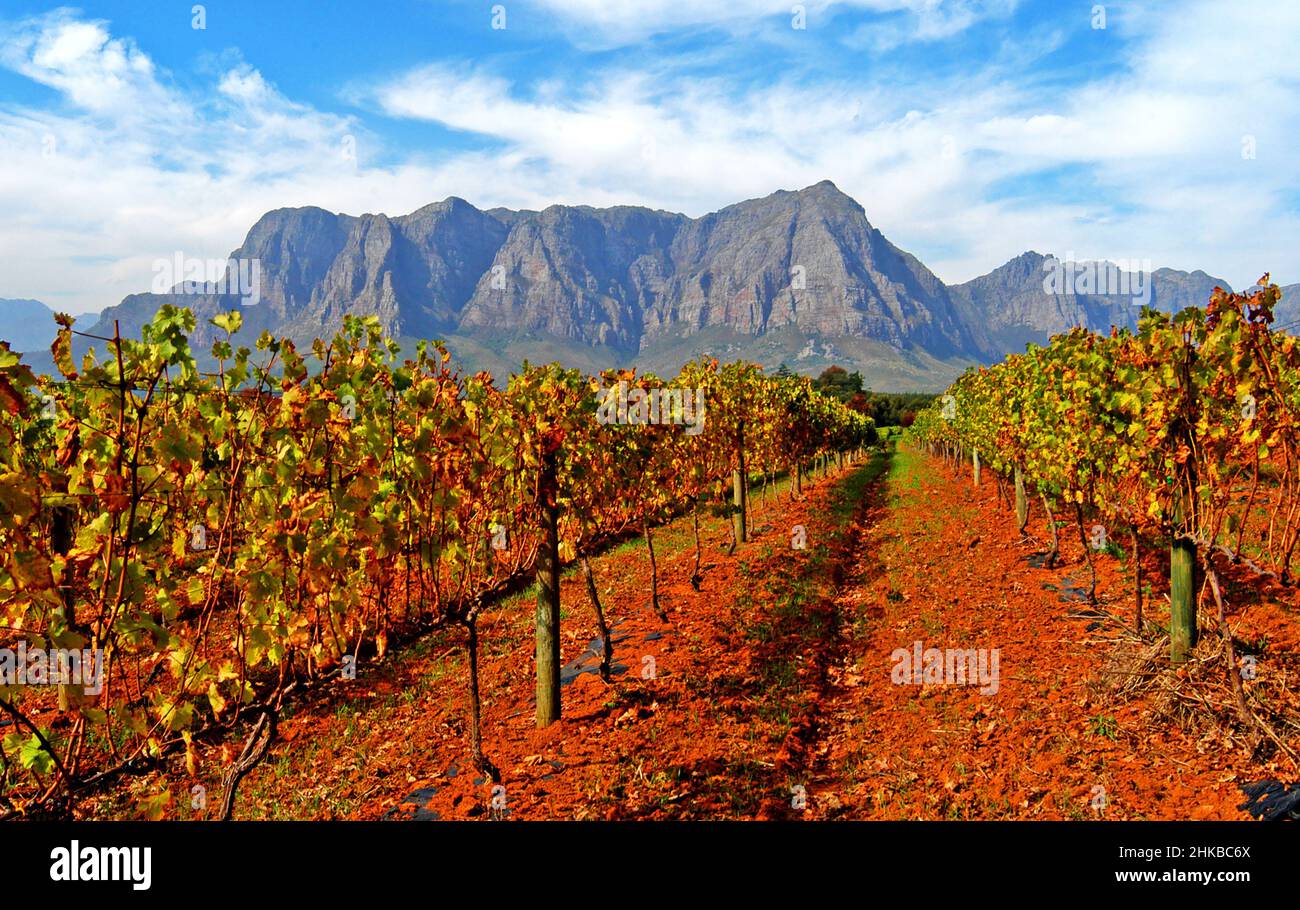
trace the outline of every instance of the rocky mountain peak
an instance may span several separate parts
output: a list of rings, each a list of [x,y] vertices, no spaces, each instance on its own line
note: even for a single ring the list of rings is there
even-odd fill
[[[949,288],[913,255],[897,247],[869,222],[862,206],[828,179],[797,190],[782,190],[695,218],[638,206],[550,205],[539,211],[496,208],[485,211],[454,195],[403,214],[338,215],[313,206],[277,209],[259,218],[231,258],[259,263],[260,299],[244,309],[247,336],[267,329],[304,341],[333,335],[347,314],[375,315],[389,334],[402,339],[442,337],[474,363],[502,371],[527,356],[565,359],[584,366],[645,361],[665,370],[703,351],[793,363],[804,370],[838,358],[874,376],[873,363],[890,364],[884,386],[937,387],[970,362],[994,359],[1077,324],[1097,329],[1133,324],[1138,310],[1132,300],[1106,293],[1055,293],[1044,286],[1049,256],[1030,250],[976,279]],[[217,334],[206,321],[244,301],[206,289],[175,288],[171,294],[136,294],[104,312],[97,335],[116,318],[132,333],[165,302],[188,306],[199,316],[195,344],[204,349]],[[1154,304],[1165,309],[1204,302],[1218,280],[1204,273],[1158,269],[1149,278]]]

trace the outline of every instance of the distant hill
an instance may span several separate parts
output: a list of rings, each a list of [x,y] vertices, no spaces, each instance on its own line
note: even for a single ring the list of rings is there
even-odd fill
[[[983,276],[953,287],[959,306],[976,339],[981,354],[988,360],[999,360],[1007,353],[1022,350],[1027,342],[1044,343],[1050,336],[1080,325],[1098,332],[1107,332],[1112,326],[1134,328],[1143,303],[1170,314],[1192,305],[1205,306],[1216,286],[1231,290],[1229,283],[1200,271],[1186,272],[1161,267],[1141,276],[1108,264],[1060,263],[1055,258],[1029,251]],[[1062,274],[1072,269],[1074,277],[1057,289],[1045,288],[1044,282],[1058,268]],[[1079,278],[1081,271],[1089,266],[1104,279],[1088,286]],[[1106,293],[1116,287],[1128,288],[1129,294]]]
[[[1300,284],[1292,284],[1281,287],[1282,297],[1274,312],[1275,320],[1275,326],[1284,327],[1293,334],[1300,335]]]
[[[57,328],[54,319],[54,312],[39,301],[28,299],[10,299],[0,298],[0,340],[8,341],[12,350],[24,352],[47,351],[54,338]]]

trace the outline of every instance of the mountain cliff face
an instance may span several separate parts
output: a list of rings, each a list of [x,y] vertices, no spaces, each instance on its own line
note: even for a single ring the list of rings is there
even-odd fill
[[[636,208],[553,207],[517,220],[463,308],[458,327],[463,331],[524,331],[610,347],[630,354],[688,338],[712,326],[756,337],[786,326],[821,335],[870,337],[898,347],[913,344],[950,354],[966,351],[970,340],[959,325],[945,286],[917,260],[894,247],[868,223],[862,208],[827,182],[797,193],[785,192],[729,207],[699,219]]]
[[[347,313],[378,316],[388,334],[399,338],[444,337],[456,347],[492,349],[528,339],[599,351],[604,359],[629,360],[671,349],[687,356],[721,346],[727,355],[742,356],[746,338],[780,339],[771,356],[786,355],[808,369],[837,354],[830,344],[808,346],[810,339],[858,339],[965,365],[979,350],[947,287],[916,258],[894,246],[868,222],[862,207],[827,181],[797,192],[782,191],[698,218],[635,207],[552,206],[542,211],[481,210],[455,197],[400,217],[336,215],[317,208],[279,210],[262,217],[230,259],[259,266],[258,303],[244,308],[246,339],[267,328],[304,342],[335,333]],[[218,334],[206,322],[219,311],[239,305],[239,297],[202,284],[174,288],[171,294],[135,294],[105,312],[91,333],[108,335],[116,319],[124,332],[135,332],[164,303],[189,306],[199,319],[194,342],[205,349]]]
[[[951,288],[963,317],[971,327],[981,354],[988,359],[999,359],[1008,352],[1022,350],[1027,342],[1042,344],[1053,335],[1079,325],[1104,334],[1112,327],[1135,328],[1143,304],[1172,314],[1188,306],[1205,306],[1215,286],[1231,289],[1227,282],[1198,271],[1188,273],[1166,268],[1156,269],[1147,274],[1130,272],[1106,263],[1070,263],[1029,251],[987,274]]]
[[[447,332],[456,326],[462,305],[507,234],[504,225],[497,219],[454,197],[393,220],[384,215],[341,216],[316,208],[276,210],[260,218],[230,259],[243,264],[240,282],[231,277],[226,288],[245,288],[256,262],[257,304],[248,306],[234,293],[216,293],[213,285],[202,285],[186,293],[130,295],[119,306],[105,309],[93,334],[111,335],[113,320],[119,320],[123,332],[136,332],[164,302],[194,309],[199,324],[193,341],[204,347],[220,334],[206,322],[222,310],[242,308],[247,336],[269,329],[302,341],[331,336],[341,327],[345,313],[377,316],[392,336],[425,337]]]
[[[700,353],[753,358],[810,373],[834,362],[856,366],[880,388],[940,388],[969,363],[995,359],[1078,324],[1100,331],[1134,325],[1141,301],[1104,283],[1135,278],[1112,268],[1101,281],[1072,281],[1065,287],[1044,286],[1057,260],[1031,251],[974,280],[949,288],[913,256],[891,244],[869,221],[858,203],[826,181],[796,192],[781,191],[697,218],[638,207],[552,206],[542,211],[482,210],[454,197],[399,217],[336,215],[318,208],[284,209],[263,215],[230,259],[258,268],[258,303],[243,308],[246,344],[265,328],[303,342],[333,335],[348,313],[377,316],[388,334],[399,339],[443,338],[464,366],[506,373],[523,359],[561,359],[587,369],[628,362],[668,371]],[[189,307],[198,317],[195,345],[204,350],[218,334],[207,322],[220,311],[240,306],[240,297],[213,285],[175,286],[169,294],[135,294],[105,311],[91,333],[111,336],[114,319],[132,334],[165,302]],[[1219,280],[1202,273],[1159,269],[1145,277],[1149,303],[1167,311],[1205,302]]]
[[[946,286],[914,257],[898,249],[867,221],[863,208],[827,181],[796,193],[785,192],[732,206],[684,225],[671,250],[674,273],[646,314],[647,343],[666,338],[686,338],[706,326],[722,326],[755,335],[790,326],[820,336],[865,337],[900,348],[916,346],[941,355],[968,353],[972,340],[959,321]]]
[[[688,219],[683,216],[631,207],[598,210],[587,207],[552,206],[541,212],[514,219],[511,228],[462,307],[459,328],[468,332],[533,332],[587,344],[605,345],[630,354],[639,351],[643,332],[643,315],[662,294],[676,268],[670,248]]]

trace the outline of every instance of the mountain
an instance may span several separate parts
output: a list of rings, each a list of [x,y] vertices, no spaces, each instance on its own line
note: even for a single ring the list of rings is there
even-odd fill
[[[971,363],[992,361],[1078,323],[1100,331],[1135,322],[1134,287],[1150,290],[1147,301],[1167,310],[1205,301],[1218,278],[1163,268],[1141,277],[1112,268],[1063,263],[1035,252],[1025,253],[985,276],[949,288],[915,257],[894,245],[868,221],[864,208],[827,180],[798,191],[780,191],[696,218],[640,207],[551,206],[541,211],[482,210],[455,196],[402,216],[334,214],[315,207],[274,210],[255,223],[220,281],[191,280],[180,262],[156,293],[133,294],[105,311],[89,333],[111,336],[115,320],[124,333],[136,334],[164,302],[192,308],[200,324],[192,340],[201,352],[222,334],[207,322],[220,311],[241,307],[245,326],[237,341],[250,345],[264,328],[302,343],[332,336],[348,313],[377,316],[387,333],[409,347],[416,338],[442,338],[463,368],[506,376],[524,360],[558,360],[586,370],[625,364],[669,374],[693,356],[743,357],[811,374],[835,363],[861,371],[869,386],[882,390],[939,390]],[[1047,276],[1068,266],[1069,279],[1056,289],[1045,285]]]
[[[31,352],[48,350],[57,331],[53,311],[39,301],[28,299],[0,299],[0,340],[9,342],[11,349],[20,352]]]
[[[1284,327],[1293,334],[1300,334],[1300,284],[1293,284],[1281,286],[1281,298],[1274,312],[1275,319],[1274,326],[1279,327]]]
[[[506,374],[523,359],[561,359],[587,369],[630,362],[668,372],[702,352],[727,357],[760,355],[773,366],[783,360],[806,373],[846,360],[886,384],[940,386],[975,359],[974,339],[960,319],[948,288],[916,258],[894,246],[869,223],[861,206],[827,181],[797,192],[782,191],[698,218],[637,207],[551,206],[542,211],[482,210],[453,197],[400,217],[336,215],[317,208],[281,209],[262,216],[230,259],[245,269],[230,268],[224,286],[175,276],[168,293],[138,293],[105,310],[89,334],[112,335],[114,320],[124,333],[136,333],[164,302],[192,308],[199,320],[193,343],[203,351],[221,334],[207,323],[211,317],[242,302],[233,289],[248,290],[250,263],[256,263],[257,304],[243,307],[245,344],[267,329],[304,342],[334,334],[346,313],[378,316],[387,333],[400,340],[442,337],[465,367]]]
[[[1079,325],[1105,334],[1112,326],[1134,329],[1143,304],[1171,314],[1192,305],[1204,306],[1216,286],[1231,290],[1228,283],[1198,270],[1190,273],[1167,268],[1147,272],[1127,270],[1114,263],[1065,262],[1030,250],[989,273],[953,287],[960,312],[974,334],[981,356],[994,361],[1009,352],[1022,350],[1027,342],[1042,344],[1053,335]]]

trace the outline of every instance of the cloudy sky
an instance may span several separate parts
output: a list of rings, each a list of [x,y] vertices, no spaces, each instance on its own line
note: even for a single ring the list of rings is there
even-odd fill
[[[862,204],[873,224],[951,283],[972,278],[1029,249],[1205,270],[1241,288],[1269,269],[1281,283],[1300,281],[1300,2],[1089,3],[1072,0],[550,0],[380,0],[370,3],[116,0],[70,7],[6,0],[0,7],[0,297],[34,297],[69,313],[96,310],[149,287],[158,258],[227,256],[261,214],[277,207],[315,205],[339,212],[401,214],[454,194],[482,207],[634,203],[697,215],[743,199],[830,179]]]

